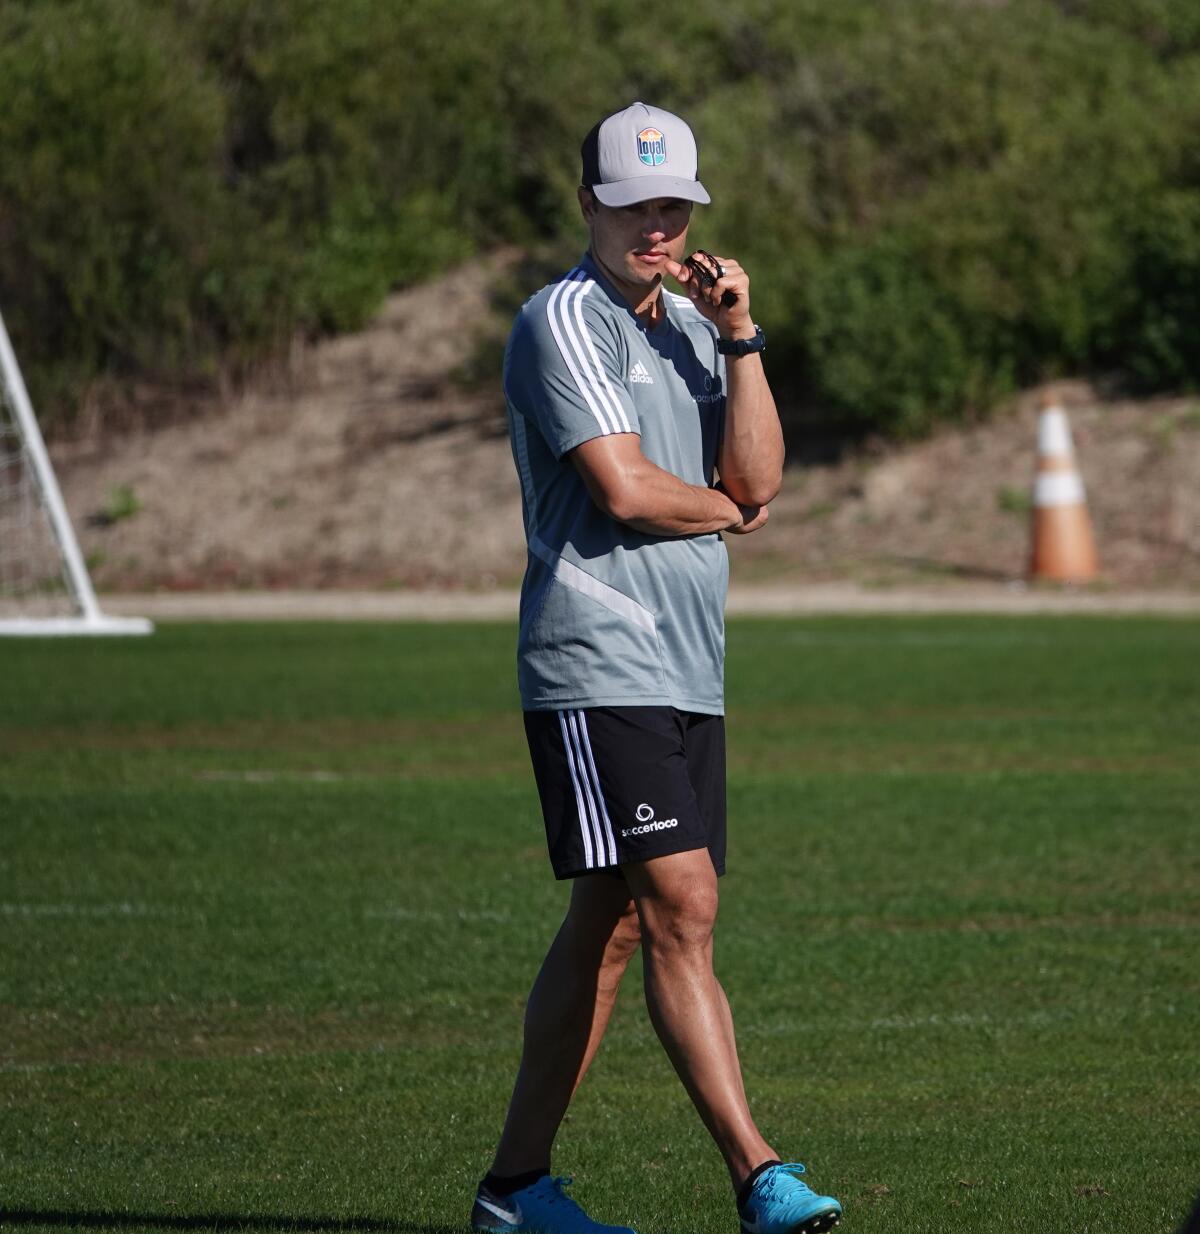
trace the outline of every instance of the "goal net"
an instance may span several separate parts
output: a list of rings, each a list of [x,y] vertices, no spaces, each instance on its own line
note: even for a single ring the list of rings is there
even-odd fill
[[[51,465],[4,323],[0,316],[0,634],[146,634],[154,627],[144,618],[110,618],[100,610]]]

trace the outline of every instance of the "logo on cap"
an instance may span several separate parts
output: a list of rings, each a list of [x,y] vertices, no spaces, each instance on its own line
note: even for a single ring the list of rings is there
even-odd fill
[[[649,127],[644,129],[637,134],[637,150],[640,161],[647,166],[658,166],[666,162],[665,141],[663,133],[655,128]]]

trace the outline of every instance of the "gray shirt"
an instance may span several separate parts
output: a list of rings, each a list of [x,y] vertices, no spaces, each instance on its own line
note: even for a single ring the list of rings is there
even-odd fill
[[[665,705],[692,712],[723,714],[724,605],[728,573],[726,549],[718,533],[675,537],[643,534],[608,517],[594,503],[567,452],[589,439],[612,433],[638,433],[645,457],[692,485],[711,485],[725,408],[725,364],[716,349],[717,331],[686,298],[662,291],[667,314],[655,329],[646,329],[587,255],[580,265],[530,298],[516,318],[505,355],[504,387],[513,457],[520,477],[529,557],[521,594],[518,675],[523,708],[533,710],[610,706]]]

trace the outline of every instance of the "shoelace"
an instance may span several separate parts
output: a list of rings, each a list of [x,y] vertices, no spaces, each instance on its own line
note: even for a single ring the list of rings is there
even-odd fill
[[[578,1207],[575,1201],[564,1193],[563,1188],[573,1185],[573,1176],[560,1176],[548,1178],[553,1193],[547,1197],[549,1203],[554,1204],[562,1202]]]
[[[808,1194],[814,1194],[808,1184],[800,1179],[798,1175],[806,1173],[806,1166],[802,1163],[797,1162],[795,1163],[783,1163],[776,1169],[781,1169],[787,1171],[793,1175],[792,1182],[794,1187]]]

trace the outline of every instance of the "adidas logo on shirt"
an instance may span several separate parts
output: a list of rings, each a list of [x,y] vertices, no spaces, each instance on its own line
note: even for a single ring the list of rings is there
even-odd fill
[[[653,384],[653,379],[643,363],[639,360],[630,368],[629,378],[631,382],[638,383]]]

